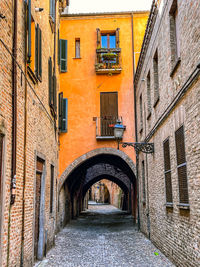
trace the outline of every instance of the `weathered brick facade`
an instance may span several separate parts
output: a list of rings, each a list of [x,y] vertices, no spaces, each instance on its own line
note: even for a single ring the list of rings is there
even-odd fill
[[[153,6],[150,17],[136,74],[135,81],[137,108],[137,129],[138,141],[145,141],[154,143],[154,154],[147,155],[139,152],[139,170],[140,216],[141,230],[178,266],[199,266],[200,254],[199,240],[200,232],[198,223],[200,219],[199,201],[200,171],[199,165],[200,157],[200,134],[199,130],[200,98],[200,82],[199,78],[200,68],[199,64],[200,60],[200,2],[195,0],[187,1],[171,1],[159,1],[158,6]],[[179,189],[179,182],[186,176],[178,176],[177,158],[175,132],[183,126],[186,161],[186,170],[187,180],[183,186],[188,189],[189,203],[181,203],[180,194],[184,188]],[[172,202],[167,204],[166,197],[170,191],[168,186],[166,191],[163,146],[164,140],[169,140],[170,168],[172,191]],[[183,153],[184,146],[181,146],[181,153]],[[175,24],[178,19],[178,26]],[[148,89],[148,81],[150,84]]]
[[[31,21],[41,29],[42,51],[41,58],[42,78],[40,81],[33,72],[30,77],[30,69],[27,63],[26,45],[28,33],[25,29],[27,21],[26,10],[27,6],[30,1],[18,1],[17,14],[17,53],[16,57],[17,67],[17,127],[16,186],[16,195],[14,204],[10,205],[11,170],[12,146],[12,54],[14,15],[14,1],[6,1],[2,0],[0,13],[6,17],[0,19],[0,100],[0,133],[3,134],[3,149],[1,183],[1,190],[0,194],[1,200],[1,221],[0,266],[20,266],[20,261],[23,261],[24,266],[32,266],[34,261],[37,257],[41,258],[49,248],[53,245],[56,228],[56,213],[58,161],[58,140],[57,121],[52,115],[49,104],[49,94],[48,61],[50,56],[55,66],[55,73],[57,77],[59,70],[57,62],[57,34],[59,26],[59,11],[66,6],[56,0],[56,11],[55,22],[50,17],[50,1],[31,1]],[[40,190],[38,191],[40,204],[38,218],[39,224],[38,241],[40,248],[34,254],[35,230],[35,224],[36,220],[35,216],[36,182],[37,178],[36,171],[37,159],[43,160],[43,167],[41,178]],[[35,40],[32,38],[31,46],[35,46]],[[36,8],[43,8],[43,11],[37,12]],[[57,78],[57,92],[59,89],[59,81]],[[32,52],[31,61],[33,61],[34,57]],[[51,179],[51,169],[54,174]],[[52,207],[50,213],[50,198]],[[54,41],[54,29],[56,37]],[[31,38],[36,36],[32,34]],[[53,184],[53,190],[50,189]],[[49,195],[51,190],[52,196]]]

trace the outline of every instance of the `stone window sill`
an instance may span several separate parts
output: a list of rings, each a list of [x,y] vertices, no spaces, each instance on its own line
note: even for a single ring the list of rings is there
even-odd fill
[[[180,64],[181,60],[181,59],[182,58],[178,57],[173,67],[172,68],[170,75],[170,77],[173,77],[174,74]]]
[[[165,204],[166,208],[173,208],[173,203],[167,203]]]
[[[75,57],[72,59],[83,59],[80,57]]]
[[[177,205],[180,209],[189,210],[190,209],[190,205],[189,204],[185,204],[181,203]]]

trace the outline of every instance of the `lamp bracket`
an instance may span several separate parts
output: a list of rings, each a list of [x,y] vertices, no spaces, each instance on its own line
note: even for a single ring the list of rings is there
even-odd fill
[[[142,152],[148,154],[154,153],[154,143],[138,142],[120,142],[120,145],[121,143],[123,148],[124,148],[128,146],[130,146],[134,148],[136,152]]]

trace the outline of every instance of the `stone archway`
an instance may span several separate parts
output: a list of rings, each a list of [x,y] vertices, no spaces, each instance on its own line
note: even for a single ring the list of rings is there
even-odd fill
[[[136,217],[136,205],[137,201],[135,196],[137,191],[136,186],[135,165],[128,155],[127,155],[122,151],[112,148],[99,148],[91,151],[83,155],[70,164],[65,170],[61,176],[58,183],[58,187],[59,193],[65,189],[69,192],[70,196],[71,217],[73,218],[79,215],[83,208],[83,201],[84,190],[91,181],[97,177],[104,177],[109,176],[116,180],[116,182],[120,183],[129,189],[127,191],[127,204],[126,206],[128,211],[133,213],[135,219]],[[65,202],[65,198],[59,201],[61,204]],[[133,201],[135,205],[133,210]],[[64,196],[64,193],[60,194]],[[134,191],[134,193],[130,191]],[[134,194],[134,198],[132,197]]]
[[[58,192],[61,189],[65,181],[74,169],[76,168],[89,159],[98,155],[103,154],[108,154],[118,156],[125,161],[135,175],[136,173],[136,167],[134,163],[130,157],[126,154],[123,151],[112,148],[100,148],[88,152],[75,160],[69,165],[61,175],[59,180],[58,183]]]

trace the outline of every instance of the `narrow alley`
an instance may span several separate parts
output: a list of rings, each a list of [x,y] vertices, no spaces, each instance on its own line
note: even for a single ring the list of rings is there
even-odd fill
[[[55,246],[49,251],[45,260],[35,265],[35,267],[43,267],[47,266],[52,267],[76,267],[80,266],[89,267],[120,267],[124,266],[129,267],[167,267],[174,266],[144,235],[137,230],[137,226],[133,224],[132,216],[128,215],[125,211],[122,211],[110,205],[97,205],[91,204],[86,211],[82,212],[81,216],[77,220],[73,220],[56,236]]]

